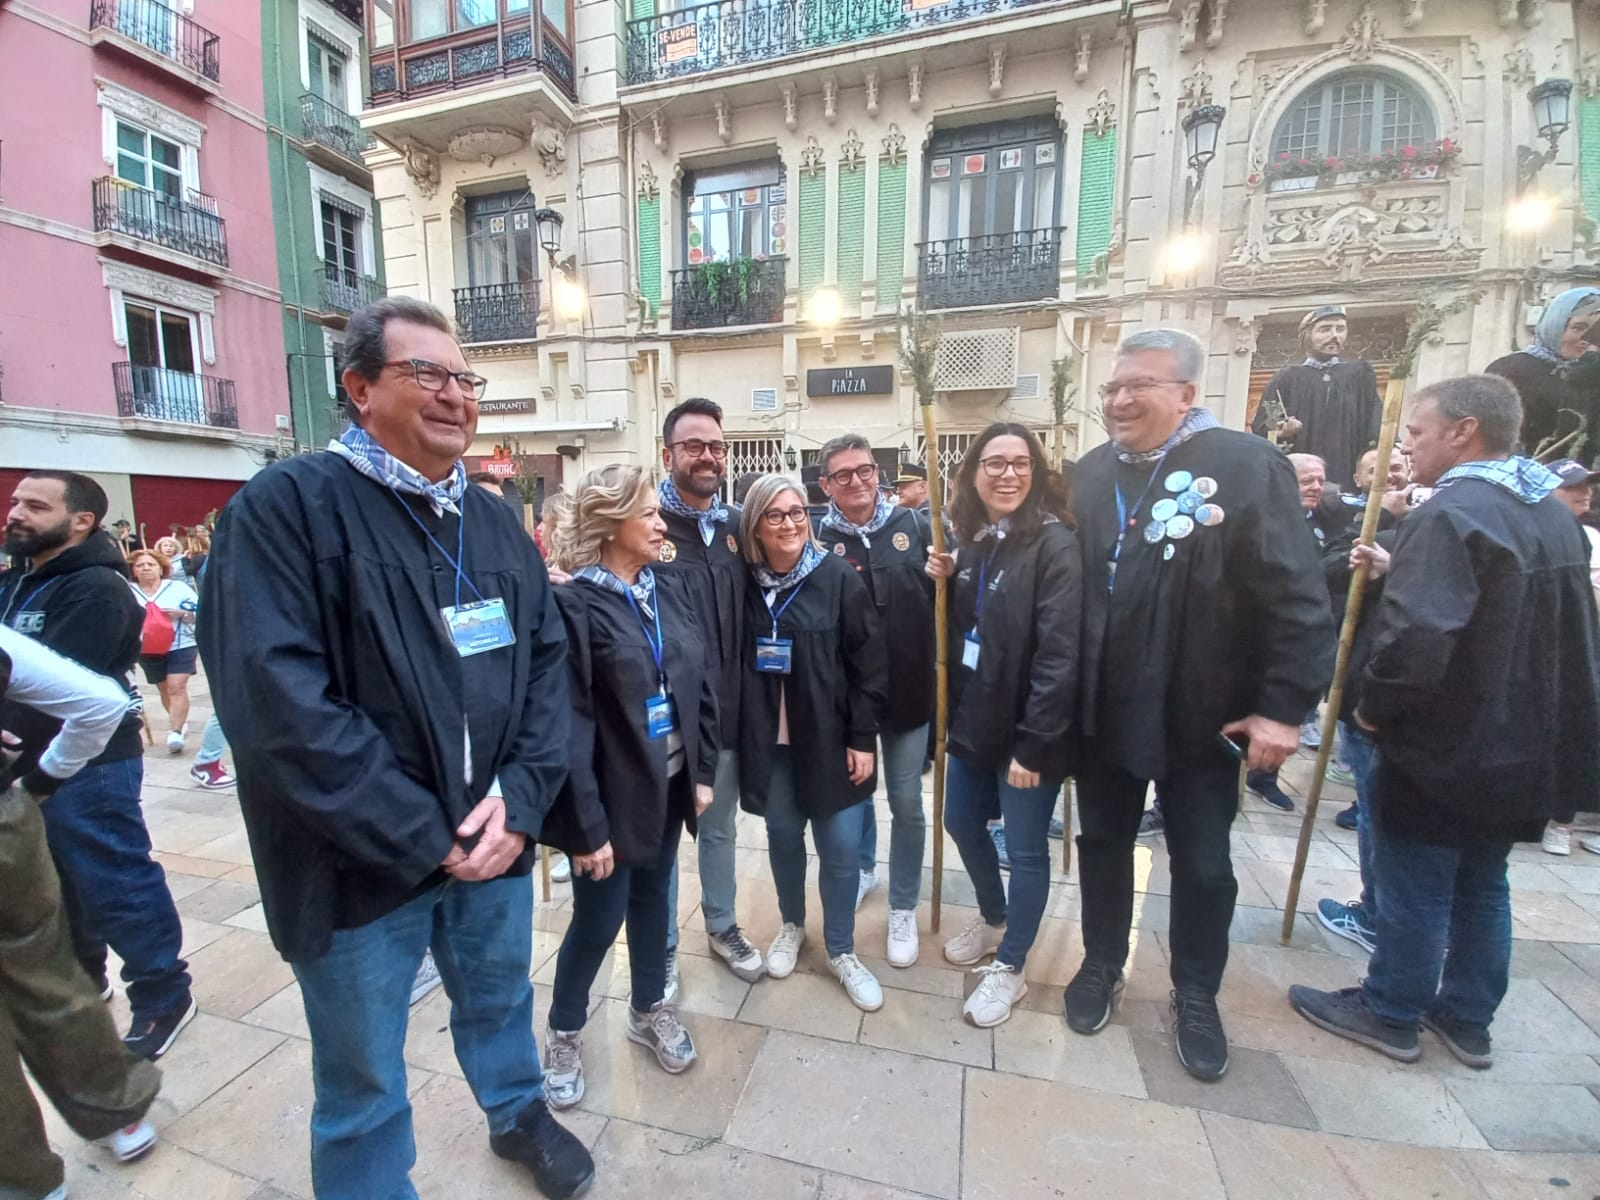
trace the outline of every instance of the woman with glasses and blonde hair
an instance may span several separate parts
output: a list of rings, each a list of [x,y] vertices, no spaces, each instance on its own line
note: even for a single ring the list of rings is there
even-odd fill
[[[711,801],[719,748],[718,708],[700,621],[680,590],[658,581],[648,564],[656,562],[665,532],[653,477],[644,467],[619,465],[588,473],[558,515],[556,560],[573,578],[554,592],[567,630],[573,725],[568,779],[540,839],[566,852],[572,864],[573,916],[558,953],[546,1039],[545,1096],[552,1108],[569,1108],[583,1097],[582,1039],[593,980],[626,919],[632,981],[625,1036],[651,1049],[662,1069],[675,1075],[691,1067],[697,1055],[690,1034],[679,1022],[675,1005],[665,999],[669,885],[681,835]]]
[[[819,882],[825,945],[830,966],[857,1007],[873,1012],[884,1003],[879,983],[854,952],[854,920],[858,883],[857,862],[867,804],[874,788],[878,717],[887,687],[887,665],[875,609],[863,583],[843,557],[823,552],[813,538],[803,485],[785,476],[765,475],[750,486],[743,509],[740,540],[754,583],[745,595],[747,624],[738,753],[742,799],[748,811],[764,816],[782,926],[767,954],[767,974],[779,979],[793,973],[805,935],[807,858],[804,836],[808,821],[820,863]]]
[[[1057,797],[1070,770],[1069,736],[1076,715],[1082,570],[1063,478],[1049,465],[1037,437],[1020,424],[995,423],[973,441],[953,482],[952,518],[961,550],[955,555],[930,555],[928,575],[952,579],[947,631],[951,650],[945,821],[974,886],[981,915],[944,945],[945,958],[955,965],[972,966],[993,953],[993,964],[976,968],[984,977],[963,1006],[965,1019],[979,1028],[1000,1025],[1027,991],[1022,969],[1043,917],[1050,881],[1047,833]],[[1002,884],[997,852],[986,823],[1003,816],[1010,863],[1010,888]]]

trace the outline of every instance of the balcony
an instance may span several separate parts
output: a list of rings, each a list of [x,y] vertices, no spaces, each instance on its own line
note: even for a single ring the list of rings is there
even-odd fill
[[[1052,228],[923,243],[919,245],[918,297],[921,307],[936,309],[1019,303],[1054,298],[1059,295],[1060,231]]]
[[[351,166],[356,167],[363,178],[370,178],[363,159],[363,152],[376,146],[375,139],[361,127],[356,119],[325,99],[312,93],[306,93],[301,96],[302,136],[309,156],[317,158],[323,164],[348,174]],[[332,154],[318,153],[319,149]]]
[[[348,315],[385,295],[385,290],[376,279],[324,261],[322,287],[322,312]]]
[[[113,364],[114,385],[119,416],[235,430],[239,428],[234,381],[122,361]]]
[[[778,323],[783,320],[786,284],[787,257],[775,257],[761,260],[743,259],[728,263],[712,262],[672,272],[672,326],[676,331]]]
[[[93,181],[93,206],[94,226],[99,244],[118,244],[146,253],[152,244],[193,261],[179,263],[202,271],[229,266],[225,222],[217,215],[215,199],[193,190],[183,200],[109,176]]]
[[[218,92],[220,83],[220,37],[181,13],[156,0],[92,0],[89,23],[91,45],[110,44],[167,71],[178,78],[211,92]]]
[[[527,341],[536,337],[539,306],[539,287],[536,280],[524,283],[504,283],[454,289],[457,334],[463,344],[509,341]]]

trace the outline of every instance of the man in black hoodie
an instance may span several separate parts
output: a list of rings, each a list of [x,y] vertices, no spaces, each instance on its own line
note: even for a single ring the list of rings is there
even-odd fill
[[[106,993],[106,943],[122,958],[133,1020],[125,1040],[134,1054],[153,1060],[160,1057],[196,1012],[185,961],[180,958],[182,927],[161,866],[151,858],[151,844],[140,806],[144,759],[139,715],[131,712],[103,751],[41,806],[79,959],[90,976]],[[143,612],[129,585],[125,562],[113,539],[100,527],[109,506],[104,491],[91,478],[74,472],[36,471],[20,480],[12,496],[4,537],[11,568],[0,579],[0,621],[94,671],[125,682],[140,652]],[[24,748],[19,770],[29,770],[59,729],[59,723],[10,702],[0,709],[0,725],[20,737]]]

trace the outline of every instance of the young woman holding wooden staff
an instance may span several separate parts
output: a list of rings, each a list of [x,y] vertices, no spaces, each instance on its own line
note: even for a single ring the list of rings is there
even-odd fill
[[[928,575],[954,580],[948,618],[950,643],[960,649],[951,676],[945,827],[956,842],[978,898],[980,916],[944,945],[946,960],[967,967],[994,953],[994,964],[977,968],[985,977],[964,1005],[965,1020],[980,1028],[1001,1024],[1028,990],[1022,972],[1048,899],[1050,869],[1047,831],[1064,778],[1071,773],[1069,738],[1077,709],[1082,567],[1061,475],[1049,466],[1037,437],[1021,425],[996,423],[977,437],[956,476],[952,512],[961,555],[930,555]],[[1003,816],[1011,864],[1009,897],[986,822]]]

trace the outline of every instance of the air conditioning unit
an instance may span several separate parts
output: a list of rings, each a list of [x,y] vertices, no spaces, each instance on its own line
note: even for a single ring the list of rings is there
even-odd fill
[[[935,388],[942,392],[1001,390],[1010,391],[1017,383],[1016,369],[1018,355],[1019,329],[1012,327],[944,333],[940,341],[935,368]]]
[[[752,390],[751,397],[751,411],[765,413],[779,411],[777,388],[757,388]]]
[[[1030,373],[1017,376],[1011,394],[1011,399],[1036,399],[1040,397],[1041,376],[1037,373]]]

